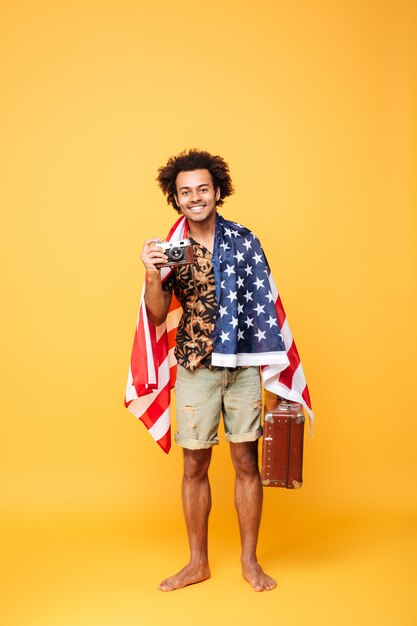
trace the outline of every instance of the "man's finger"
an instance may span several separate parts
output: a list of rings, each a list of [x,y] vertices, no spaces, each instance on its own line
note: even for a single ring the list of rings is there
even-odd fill
[[[145,240],[144,245],[144,246],[148,245],[148,247],[151,243],[160,242],[160,238],[153,238]]]

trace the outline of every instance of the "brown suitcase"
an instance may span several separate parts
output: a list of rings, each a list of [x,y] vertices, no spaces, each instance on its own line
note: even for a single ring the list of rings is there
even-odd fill
[[[263,427],[262,466],[261,477],[263,486],[269,486],[289,488],[300,488],[302,484],[303,449],[304,427],[305,420],[301,403],[291,402],[265,391],[264,423]]]

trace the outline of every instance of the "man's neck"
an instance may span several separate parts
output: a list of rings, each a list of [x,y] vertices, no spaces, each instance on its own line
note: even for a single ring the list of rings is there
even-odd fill
[[[189,222],[189,236],[194,240],[199,243],[203,245],[209,250],[213,252],[214,245],[214,241],[215,227],[216,221],[214,220],[209,223],[201,222],[203,223],[195,222]]]

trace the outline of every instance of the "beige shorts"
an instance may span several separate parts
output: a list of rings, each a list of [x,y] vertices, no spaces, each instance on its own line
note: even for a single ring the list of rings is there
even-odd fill
[[[225,368],[221,370],[210,370],[206,368],[197,368],[192,372],[178,364],[175,388],[177,421],[178,429],[175,435],[175,441],[179,446],[190,449],[205,449],[219,443],[218,430],[221,413],[223,414],[224,425],[227,441],[234,443],[258,440],[262,434],[261,416],[262,410],[262,386],[259,366],[253,366],[239,369]]]

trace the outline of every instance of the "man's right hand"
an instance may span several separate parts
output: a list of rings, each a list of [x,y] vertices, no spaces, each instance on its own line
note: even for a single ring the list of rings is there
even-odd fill
[[[156,244],[161,240],[158,238],[147,239],[144,243],[143,249],[140,257],[145,267],[148,278],[145,296],[145,302],[148,315],[148,319],[153,325],[157,326],[163,323],[166,319],[171,300],[172,292],[163,290],[161,285],[160,270],[155,264],[165,263],[169,260],[165,254],[163,249]]]
[[[149,276],[156,276],[160,274],[160,269],[155,265],[158,264],[165,263],[169,260],[163,249],[156,244],[161,240],[158,238],[153,238],[151,239],[147,239],[144,243],[142,252],[140,257],[142,261]]]

